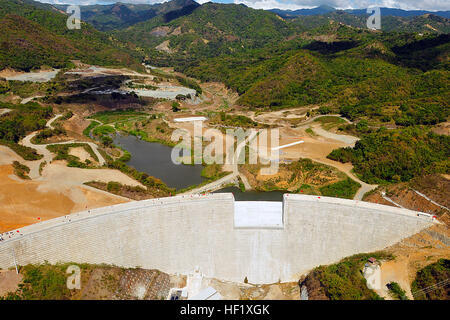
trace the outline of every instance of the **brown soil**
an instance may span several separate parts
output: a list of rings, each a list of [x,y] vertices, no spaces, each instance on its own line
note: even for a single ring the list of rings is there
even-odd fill
[[[411,182],[411,186],[416,190],[424,194],[436,202],[450,209],[450,176],[448,175],[432,174],[434,175],[429,175],[419,178],[413,179]]]
[[[305,276],[302,277],[299,282],[300,284],[300,288],[304,286],[306,286],[306,287],[308,291],[308,299],[311,300],[329,300],[329,299],[326,295],[324,289],[319,280],[315,276],[311,276],[311,272],[307,277]]]
[[[98,190],[83,186],[84,182],[96,179],[109,178],[113,180],[119,179],[126,183],[132,183],[132,179],[115,170],[101,169],[87,169],[69,168],[57,161],[43,168],[43,176],[39,181],[21,180],[15,176],[11,165],[0,165],[0,233],[27,225],[50,219],[74,212],[126,202],[126,199]],[[67,176],[77,178],[68,181]]]
[[[125,300],[136,299],[155,300],[166,299],[170,289],[171,280],[169,275],[156,270],[138,269],[124,269],[116,267],[100,267],[88,270],[82,273],[82,280],[81,291],[73,298],[84,300]]]
[[[300,288],[297,282],[279,283],[260,285],[256,285],[240,283],[229,282],[218,280],[219,279],[204,278],[202,285],[205,286],[211,286],[226,300],[300,300]]]
[[[419,270],[430,264],[434,263],[440,259],[444,258],[449,259],[450,255],[450,235],[449,228],[447,224],[435,225],[388,248],[386,251],[390,252],[397,258],[389,263],[382,263],[381,267],[382,275],[382,285],[392,281],[398,282],[411,298],[410,286]]]
[[[450,179],[444,175],[434,174],[416,178],[408,183],[400,183],[381,188],[378,188],[376,192],[366,196],[364,200],[366,201],[395,206],[381,197],[380,192],[384,190],[387,196],[400,205],[406,208],[413,210],[432,214],[439,217],[448,211],[438,206],[416,193],[413,189],[418,191],[438,203],[446,207],[450,207]]]
[[[92,162],[96,162],[92,157],[89,152],[88,153],[84,147],[76,147],[74,148],[70,148],[68,154],[71,155],[72,155],[80,159],[81,162],[86,162],[84,161],[88,160]]]
[[[431,130],[437,134],[444,135],[450,135],[450,122],[444,122],[438,125],[434,128]]]
[[[18,289],[18,285],[21,283],[23,276],[19,273],[18,275],[15,270],[0,270],[0,297],[10,292],[14,292]]]
[[[28,181],[24,182],[10,178],[13,173],[13,167],[8,165],[2,165],[0,169],[0,232],[18,228],[30,224],[39,222],[38,217],[44,220],[54,218],[66,214],[72,210],[75,204],[70,198],[63,194],[58,192],[43,192],[39,190],[40,182]]]

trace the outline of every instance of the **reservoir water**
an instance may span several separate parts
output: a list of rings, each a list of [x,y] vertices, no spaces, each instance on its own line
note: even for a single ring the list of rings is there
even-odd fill
[[[131,158],[127,164],[140,171],[160,179],[170,187],[178,189],[182,189],[203,182],[205,179],[201,177],[202,165],[177,165],[172,162],[171,157],[171,147],[158,143],[148,142],[131,135],[125,135],[117,134],[113,138],[115,144],[130,152]],[[236,201],[282,201],[285,191],[273,191],[265,192],[251,191],[243,192],[237,187],[227,187],[214,192],[215,193],[233,193]]]
[[[216,191],[213,193],[233,193],[234,197],[236,201],[283,201],[283,194],[289,192],[281,191],[270,191],[266,192],[250,191],[243,192],[237,187],[227,187]]]
[[[182,189],[203,182],[205,179],[201,177],[202,165],[177,165],[172,162],[171,157],[171,147],[158,143],[148,142],[131,135],[126,136],[118,134],[113,139],[115,144],[120,146],[131,154],[131,159],[127,164],[133,167],[139,171],[143,172],[160,179],[170,187],[178,189]]]

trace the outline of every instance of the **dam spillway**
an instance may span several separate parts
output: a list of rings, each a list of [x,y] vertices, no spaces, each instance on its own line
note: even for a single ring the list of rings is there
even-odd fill
[[[167,273],[188,274],[197,268],[207,277],[242,283],[246,277],[250,283],[258,284],[291,281],[297,281],[302,274],[319,265],[333,263],[344,257],[358,253],[380,250],[420,231],[436,222],[430,215],[405,209],[359,201],[303,195],[285,194],[282,202],[270,205],[264,202],[245,205],[234,201],[233,194],[218,193],[214,194],[179,196],[131,202],[72,214],[24,227],[9,233],[0,242],[0,268],[11,268],[16,264],[69,262],[99,264],[103,263],[126,267],[139,267],[160,270]]]

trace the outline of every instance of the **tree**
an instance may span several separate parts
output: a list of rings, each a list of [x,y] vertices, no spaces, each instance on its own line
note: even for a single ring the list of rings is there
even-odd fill
[[[177,112],[180,111],[180,104],[177,102],[173,102],[172,105],[172,110],[173,112]]]

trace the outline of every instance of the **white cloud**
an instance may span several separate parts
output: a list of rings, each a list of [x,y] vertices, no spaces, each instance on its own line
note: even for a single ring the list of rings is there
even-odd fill
[[[410,10],[418,9],[434,11],[441,10],[450,10],[450,0],[227,0],[219,2],[228,2],[241,3],[253,8],[260,9],[270,9],[275,8],[296,10],[295,9],[318,7],[320,5],[328,5],[339,9],[360,8],[366,8],[370,6],[377,6],[403,9]],[[64,3],[85,5],[90,4],[98,4],[113,3],[117,0],[39,0],[42,2],[57,4],[64,4]],[[165,2],[164,0],[122,0],[122,2],[133,3],[146,3],[151,4]],[[201,4],[211,0],[198,0],[197,2]]]
[[[234,3],[242,3],[248,6],[259,9],[270,9],[274,8],[287,9],[299,9],[316,7],[322,5],[328,5],[339,9],[343,9],[366,8],[371,6],[375,6],[413,10],[417,9],[434,11],[441,10],[450,10],[450,1],[446,0],[234,0]]]
[[[44,3],[57,4],[61,4],[82,5],[105,4],[110,4],[112,3],[119,2],[137,4],[152,4],[166,2],[170,0],[36,0]]]

